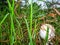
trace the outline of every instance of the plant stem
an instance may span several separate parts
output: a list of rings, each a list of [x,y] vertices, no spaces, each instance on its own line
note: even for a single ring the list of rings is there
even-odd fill
[[[14,15],[14,0],[12,0],[12,4],[8,1],[10,0],[7,0],[9,8],[11,21],[11,25],[10,36],[10,45],[13,45],[15,41],[15,34],[16,36],[15,32],[13,19]]]
[[[49,27],[47,27],[46,34],[45,41],[45,45],[46,45],[46,43],[48,42],[48,38],[49,34],[48,36],[49,32]]]
[[[32,11],[32,0],[31,1],[31,9],[30,20],[30,34],[31,32],[30,37],[30,45],[33,45],[32,36],[32,14],[33,16]]]

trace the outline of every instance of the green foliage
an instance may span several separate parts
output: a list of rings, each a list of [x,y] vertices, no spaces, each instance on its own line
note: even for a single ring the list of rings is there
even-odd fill
[[[0,10],[1,8],[0,13],[0,39],[2,40],[1,43],[0,41],[1,45],[42,45],[48,41],[48,38],[49,28],[47,28],[46,39],[45,41],[40,38],[39,33],[40,27],[42,23],[46,23],[46,20],[51,20],[49,21],[54,20],[53,22],[48,22],[51,24],[55,27],[56,31],[55,29],[56,33],[56,34],[59,38],[60,37],[59,32],[60,34],[60,16],[57,16],[56,14],[56,19],[52,18],[49,18],[51,17],[46,15],[49,13],[50,13],[51,9],[47,9],[41,10],[40,6],[41,7],[42,6],[35,4],[37,3],[31,3],[31,5],[27,5],[28,0],[26,0],[26,4],[25,7],[24,5],[22,9],[20,3],[17,8],[16,10],[15,10],[16,4],[14,3],[16,3],[19,4],[17,2],[14,2],[14,0],[9,1],[11,0],[7,0],[8,6],[3,4],[1,3],[3,2],[0,2],[1,6],[0,4]],[[55,41],[54,45],[56,42],[56,45],[60,45],[58,43],[60,42],[57,38],[57,40],[55,39],[54,43]],[[50,2],[46,3],[49,8],[50,8],[50,3],[48,3]],[[44,20],[40,19],[40,18],[44,17],[45,17]],[[16,11],[18,15],[17,16],[15,12]],[[5,36],[2,34],[7,34]],[[43,1],[45,0],[41,0],[39,1]],[[58,10],[60,10],[59,8]],[[6,33],[3,33],[4,32]],[[6,41],[7,40],[9,41]],[[5,42],[2,42],[3,41]]]

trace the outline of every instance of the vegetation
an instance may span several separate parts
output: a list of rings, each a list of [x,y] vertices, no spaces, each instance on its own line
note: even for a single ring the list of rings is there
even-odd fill
[[[54,44],[55,45],[59,45],[60,43],[60,13],[59,12],[60,8],[49,8],[51,7],[51,3],[47,2],[46,3],[48,7],[48,9],[44,9],[42,10],[40,5],[36,4],[37,3],[32,3],[32,0],[31,0],[31,4],[29,5],[28,6],[27,0],[26,0],[26,4],[24,6],[22,5],[20,0],[18,0],[16,3],[14,0],[10,1],[11,0],[6,0],[6,2],[2,1],[0,1],[0,45],[46,45],[44,44],[48,41],[47,37],[48,39],[48,32],[49,32],[47,28],[46,39],[46,40],[41,39],[39,35],[40,28],[41,24],[47,23],[53,25],[55,28],[55,35],[56,35],[54,39],[52,39],[52,41]]]

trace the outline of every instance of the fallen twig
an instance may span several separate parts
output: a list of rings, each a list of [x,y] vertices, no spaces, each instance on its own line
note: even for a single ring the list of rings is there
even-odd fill
[[[53,8],[54,11],[59,15],[60,15],[60,12],[55,8]]]
[[[3,40],[5,41],[1,40],[0,41],[0,42],[4,42],[5,43],[10,41],[8,40]]]

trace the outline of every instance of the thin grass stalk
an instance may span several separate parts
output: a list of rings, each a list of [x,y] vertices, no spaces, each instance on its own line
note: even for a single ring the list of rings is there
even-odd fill
[[[10,0],[7,0],[10,12],[12,9],[12,7],[10,2],[8,1]]]
[[[14,29],[13,17],[10,15],[11,21],[11,30],[10,41],[10,45],[13,45],[14,43],[14,31],[13,33]]]
[[[12,9],[11,13],[12,11],[11,16],[11,21],[13,22],[11,22],[13,26],[13,30],[14,36],[15,38],[16,35],[14,27],[14,21],[13,23],[14,20],[13,19],[15,14],[14,13],[14,7],[12,5]],[[14,6],[14,2],[13,0],[13,4]]]
[[[48,43],[48,38],[49,34],[48,36],[49,32],[49,28],[47,26],[46,35],[45,40],[45,44],[43,45],[46,45],[47,41]]]
[[[29,27],[27,19],[24,17],[24,19],[26,23],[27,28],[30,41],[29,45],[33,45],[32,38],[32,37]]]
[[[8,12],[4,17],[0,23],[0,27],[2,24],[5,20],[9,14]]]
[[[32,11],[32,0],[31,1],[31,9],[30,20],[30,33],[31,33],[30,37],[31,35],[30,40],[30,45],[33,45],[32,36],[32,14],[33,16]]]
[[[15,36],[15,32],[14,25],[13,18],[14,14],[14,10],[13,10],[10,16],[11,20],[11,32],[12,40],[10,36],[10,38],[12,42],[9,43],[12,45],[14,44]]]
[[[10,15],[11,21],[11,26],[10,37],[10,45],[13,45],[15,41],[14,42],[15,38],[15,32],[13,19],[14,13],[14,0],[13,0],[12,5],[11,7],[11,2],[10,4],[9,0],[7,0],[10,11]]]
[[[14,0],[12,0],[12,6],[14,10]]]
[[[32,33],[32,14],[33,16],[32,11],[32,0],[31,1],[31,8],[30,19],[30,29]]]

